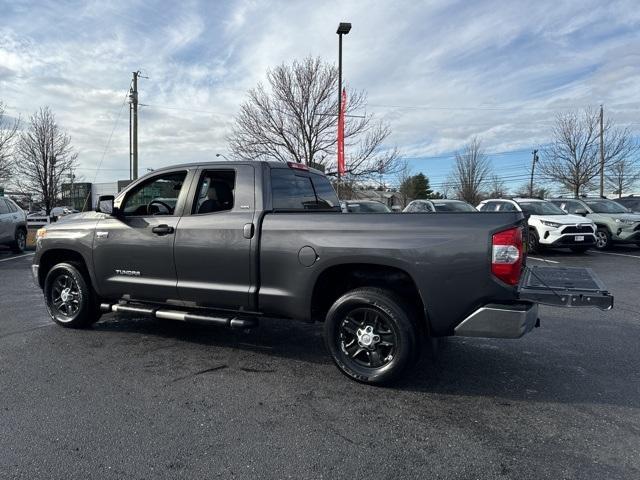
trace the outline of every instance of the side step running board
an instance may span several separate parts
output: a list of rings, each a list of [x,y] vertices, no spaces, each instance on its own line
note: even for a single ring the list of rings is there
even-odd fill
[[[99,308],[104,312],[111,312],[128,313],[149,316],[161,319],[165,319],[189,322],[210,323],[222,326],[234,328],[252,328],[258,326],[258,320],[255,318],[240,318],[236,316],[232,317],[205,315],[196,314],[179,310],[171,310],[159,308],[153,308],[145,306],[137,306],[122,304],[116,304],[102,303]]]

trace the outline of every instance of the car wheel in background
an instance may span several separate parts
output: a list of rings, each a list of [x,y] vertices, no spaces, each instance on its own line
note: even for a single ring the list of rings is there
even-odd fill
[[[535,229],[530,229],[529,234],[527,240],[527,253],[539,253],[540,249],[539,237]]]
[[[588,246],[574,246],[570,247],[571,251],[575,253],[584,253],[590,249],[590,247]]]
[[[21,253],[25,250],[26,246],[26,233],[24,229],[18,228],[15,234],[15,239],[11,246],[13,253]]]
[[[324,335],[327,348],[340,371],[350,378],[360,382],[371,384],[384,384],[399,379],[412,362],[418,359],[419,344],[418,340],[419,330],[405,308],[403,302],[390,292],[376,288],[358,288],[343,295],[334,303],[328,312],[324,326]]]
[[[65,327],[80,328],[88,326],[95,322],[100,317],[96,313],[94,297],[85,276],[81,273],[82,267],[74,263],[61,263],[54,266],[48,273],[45,279],[44,286],[45,303],[50,316],[56,323]]]
[[[609,248],[611,244],[611,235],[606,228],[598,228],[596,232],[596,243],[595,245],[598,250],[604,250]]]

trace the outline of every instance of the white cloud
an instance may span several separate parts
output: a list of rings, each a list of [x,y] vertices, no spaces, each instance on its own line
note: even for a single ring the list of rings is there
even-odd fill
[[[640,99],[640,28],[640,14],[633,2],[520,2],[498,2],[334,1],[318,3],[253,0],[233,2],[106,2],[95,0],[79,8],[60,3],[7,4],[0,33],[0,97],[11,108],[10,114],[26,117],[42,105],[50,105],[75,142],[86,177],[91,181],[121,106],[133,70],[140,69],[151,78],[140,80],[140,101],[145,104],[140,113],[140,166],[156,167],[178,161],[203,160],[226,150],[225,136],[246,90],[265,78],[265,69],[308,55],[319,55],[331,62],[337,61],[336,25],[341,21],[351,21],[354,29],[344,39],[344,80],[370,94],[368,110],[389,121],[394,131],[392,139],[409,157],[446,154],[462,146],[471,136],[480,135],[490,151],[531,148],[548,140],[554,113],[565,108],[604,103],[608,114],[638,132],[636,113]],[[103,180],[128,176],[128,120],[125,106],[99,176]]]

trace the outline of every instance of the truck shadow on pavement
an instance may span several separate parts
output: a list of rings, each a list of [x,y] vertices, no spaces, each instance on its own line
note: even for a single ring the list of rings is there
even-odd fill
[[[607,365],[592,361],[588,355],[571,355],[534,340],[514,342],[497,340],[450,338],[440,342],[436,353],[426,344],[420,362],[399,382],[383,389],[385,395],[394,390],[408,393],[445,395],[463,397],[495,397],[508,406],[510,401],[607,404],[639,408],[640,396],[633,393],[634,365],[621,366],[621,360],[613,357]],[[110,314],[93,327],[95,332],[137,334],[158,339],[160,343],[169,341],[172,348],[179,348],[181,357],[192,356],[190,364],[206,371],[211,362],[205,364],[201,348],[197,354],[188,344],[238,351],[240,355],[259,357],[262,362],[274,367],[263,371],[287,375],[286,371],[294,368],[286,360],[309,363],[308,379],[317,376],[318,389],[328,388],[327,383],[338,385],[343,383],[356,388],[364,395],[375,394],[377,388],[354,384],[334,369],[333,379],[327,379],[325,366],[333,364],[323,344],[321,325],[310,325],[284,320],[265,321],[258,329],[247,332],[213,326],[135,318]],[[151,345],[148,352],[164,347]],[[231,365],[221,364],[214,369],[232,367]],[[615,376],[611,374],[614,363],[617,370]],[[585,352],[595,346],[584,345]]]

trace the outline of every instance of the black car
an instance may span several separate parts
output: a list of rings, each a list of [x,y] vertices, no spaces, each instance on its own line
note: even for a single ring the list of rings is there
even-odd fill
[[[630,196],[626,197],[615,199],[615,201],[635,213],[640,213],[640,196]]]

